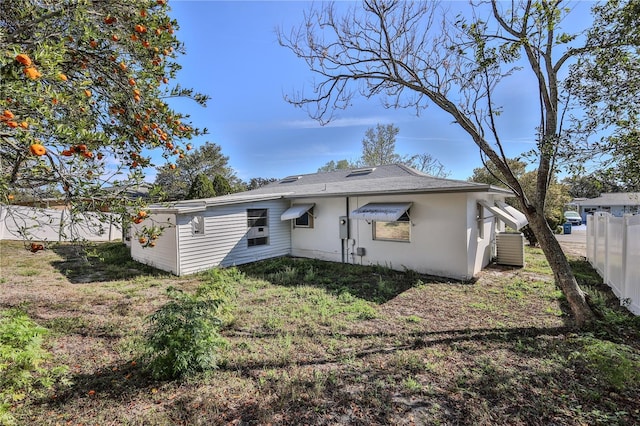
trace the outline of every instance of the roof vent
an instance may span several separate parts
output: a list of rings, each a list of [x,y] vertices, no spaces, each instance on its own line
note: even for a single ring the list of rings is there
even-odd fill
[[[369,174],[375,170],[375,167],[371,167],[369,168],[365,168],[355,169],[350,172],[347,176],[348,177],[356,176],[360,176]]]
[[[300,179],[302,177],[300,176],[288,176],[279,181],[279,183],[291,183],[296,181]]]

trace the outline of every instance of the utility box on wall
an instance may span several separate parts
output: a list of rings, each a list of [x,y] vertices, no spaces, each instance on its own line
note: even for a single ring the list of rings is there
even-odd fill
[[[349,237],[349,220],[347,216],[340,216],[339,219],[339,235],[341,239],[348,239]]]

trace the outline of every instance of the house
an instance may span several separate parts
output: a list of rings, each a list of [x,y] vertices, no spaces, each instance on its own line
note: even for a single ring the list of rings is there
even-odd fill
[[[640,193],[636,192],[632,193],[602,193],[599,197],[587,199],[583,198],[573,200],[571,205],[576,207],[582,218],[584,223],[586,223],[586,216],[595,212],[606,212],[617,217],[621,217],[627,214],[634,215],[640,213]]]
[[[360,169],[290,176],[255,190],[207,199],[176,202],[168,206],[152,205],[144,222],[132,227],[132,236],[144,226],[166,226],[153,248],[144,247],[133,238],[130,243],[132,256],[135,260],[178,275],[190,274],[217,266],[230,266],[286,255],[331,261],[366,265],[379,264],[399,270],[407,269],[422,273],[458,279],[470,279],[492,260],[494,251],[495,233],[507,226],[517,230],[528,223],[523,214],[504,203],[505,198],[512,195],[510,191],[490,185],[432,177],[402,165],[386,165]]]

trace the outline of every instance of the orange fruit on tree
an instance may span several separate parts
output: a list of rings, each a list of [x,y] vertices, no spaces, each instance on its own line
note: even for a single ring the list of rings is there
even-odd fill
[[[67,81],[68,79],[66,75],[62,73],[61,72],[58,76],[59,79],[63,81]]]
[[[29,125],[28,124],[26,121],[22,121],[19,125],[21,128],[26,129],[27,129]]]
[[[112,24],[116,22],[116,18],[111,16],[107,16],[106,18],[105,16],[104,23],[107,24]]]
[[[176,169],[176,165],[174,164],[169,164],[169,168],[173,170]]]
[[[96,48],[98,46],[98,42],[96,40],[92,39],[89,43],[92,48]]]
[[[33,155],[40,156],[45,155],[46,153],[46,148],[41,144],[35,143],[30,146],[30,151]]]
[[[85,88],[84,93],[86,97],[90,97],[92,96],[92,92],[88,89],[86,89]]]
[[[7,124],[9,127],[14,128],[18,127],[18,123],[14,121],[8,121]]]
[[[32,62],[29,56],[21,53],[22,54],[18,54],[15,58],[16,61],[25,66],[28,67],[32,65]]]
[[[119,36],[115,34],[113,34],[111,38],[114,42],[115,42],[119,41]]]
[[[141,9],[143,10],[140,10],[140,16],[142,17],[146,17],[147,15],[147,11],[145,9]]]
[[[139,33],[145,33],[147,30],[145,26],[140,24],[136,24],[138,25],[135,25],[134,30]]]
[[[127,65],[123,62],[120,62],[119,66],[122,71],[125,71],[127,69]]]
[[[136,83],[135,79],[131,78],[128,81],[129,85],[134,86],[136,85]]]
[[[138,40],[138,36],[136,34],[132,34],[130,37],[130,38],[132,41],[136,41]]]
[[[146,238],[142,237],[140,237],[138,241],[139,241],[139,243],[143,245],[146,244],[147,240]]]
[[[3,115],[3,119],[11,119],[15,117],[15,115],[9,110],[4,110]]]

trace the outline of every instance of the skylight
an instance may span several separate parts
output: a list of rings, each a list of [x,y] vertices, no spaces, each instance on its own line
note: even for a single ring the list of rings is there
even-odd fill
[[[360,176],[369,174],[375,170],[375,167],[371,167],[369,168],[365,168],[355,169],[350,172],[347,176],[348,177],[356,176]]]
[[[289,176],[284,178],[278,183],[291,183],[296,181],[300,179],[302,177],[300,176]]]

